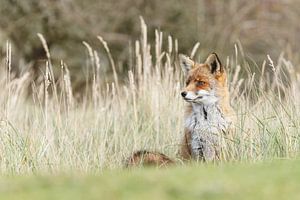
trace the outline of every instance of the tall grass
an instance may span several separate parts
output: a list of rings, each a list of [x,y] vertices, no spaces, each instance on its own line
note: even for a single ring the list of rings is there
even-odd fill
[[[0,172],[5,174],[52,173],[73,171],[86,172],[98,172],[104,169],[119,168],[123,166],[125,160],[133,151],[141,149],[156,150],[175,158],[183,133],[183,116],[185,103],[180,97],[180,91],[183,84],[183,77],[177,62],[178,42],[169,36],[167,41],[167,49],[162,49],[164,41],[162,32],[155,31],[155,43],[152,47],[147,40],[147,27],[141,18],[141,39],[135,43],[133,61],[124,84],[120,84],[120,77],[115,71],[115,65],[107,43],[99,36],[99,44],[104,45],[114,72],[113,82],[103,83],[105,75],[100,73],[102,65],[98,53],[88,43],[84,42],[89,56],[87,67],[92,75],[92,83],[88,85],[81,101],[77,101],[72,92],[72,85],[67,65],[63,61],[60,66],[53,66],[51,62],[51,56],[43,35],[39,35],[47,55],[48,59],[45,65],[44,76],[38,81],[33,82],[30,71],[24,72],[22,76],[16,78],[9,68],[12,58],[11,47],[7,43],[7,55],[6,60],[2,62],[0,82],[1,91],[0,100],[1,109],[0,134]],[[300,108],[299,104],[300,76],[295,71],[291,62],[280,56],[276,61],[269,57],[262,66],[258,66],[246,57],[240,46],[236,45],[234,55],[223,59],[229,73],[229,81],[232,103],[238,114],[238,121],[233,139],[225,138],[226,144],[224,151],[226,158],[224,162],[231,161],[252,162],[276,158],[290,158],[296,156],[299,152],[300,138]],[[61,68],[61,75],[57,80],[53,76],[53,68]],[[202,48],[197,43],[192,52],[192,56],[196,55],[197,47]]]

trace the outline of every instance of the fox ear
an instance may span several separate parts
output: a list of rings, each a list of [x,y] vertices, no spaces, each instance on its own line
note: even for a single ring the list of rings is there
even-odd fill
[[[211,53],[206,60],[205,63],[206,64],[208,65],[212,74],[216,73],[217,72],[223,73],[224,71],[224,69],[216,53]]]
[[[190,70],[194,67],[194,63],[195,64],[193,60],[191,60],[188,56],[181,54],[179,54],[179,59],[181,67],[185,75],[187,75]]]

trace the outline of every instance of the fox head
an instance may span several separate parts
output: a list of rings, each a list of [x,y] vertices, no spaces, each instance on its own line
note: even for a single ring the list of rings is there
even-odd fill
[[[216,53],[211,53],[208,57],[204,63],[197,63],[186,56],[181,54],[179,56],[180,60],[180,64],[184,72],[186,80],[186,85],[182,92],[181,91],[181,96],[188,102],[192,102],[192,103],[208,105],[216,103],[219,99],[218,90],[221,88],[226,86],[226,74],[225,70],[220,61]]]

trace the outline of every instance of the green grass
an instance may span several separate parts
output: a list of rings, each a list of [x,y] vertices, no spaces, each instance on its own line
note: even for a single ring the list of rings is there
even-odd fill
[[[159,169],[148,168],[133,170],[115,170],[106,171],[97,176],[92,175],[42,176],[21,176],[3,177],[0,182],[0,199],[21,199],[25,200],[44,199],[129,199],[140,199],[144,200],[151,199],[244,199],[300,199],[300,160],[276,160],[276,161],[254,164],[227,164],[216,166],[197,165],[171,168],[167,169]]]

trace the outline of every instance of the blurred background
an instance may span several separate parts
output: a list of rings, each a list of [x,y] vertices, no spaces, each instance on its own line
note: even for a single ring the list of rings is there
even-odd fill
[[[36,33],[41,33],[45,38],[49,46],[53,65],[60,69],[60,61],[63,60],[68,66],[71,72],[72,82],[79,88],[84,79],[84,73],[88,57],[87,51],[82,42],[86,41],[99,52],[102,61],[108,60],[101,44],[97,39],[98,35],[102,36],[108,43],[117,66],[118,74],[126,74],[131,62],[131,53],[134,47],[135,40],[139,40],[140,34],[140,23],[139,16],[143,17],[148,27],[149,43],[154,42],[155,38],[154,30],[157,29],[164,32],[164,38],[166,42],[168,35],[178,39],[179,52],[189,54],[196,42],[200,42],[200,47],[198,53],[199,57],[203,57],[213,51],[218,52],[223,59],[234,54],[234,44],[241,45],[249,58],[260,64],[265,59],[268,53],[272,58],[276,58],[282,53],[295,63],[299,63],[300,15],[300,2],[296,0],[225,0],[221,1],[201,0],[175,0],[171,1],[151,0],[74,0],[0,0],[0,29],[1,59],[5,58],[6,51],[5,46],[7,40],[13,44],[12,68],[16,75],[29,68],[38,75],[45,64],[46,54]],[[107,74],[107,82],[112,73],[107,61],[107,66],[102,66],[102,73]]]

